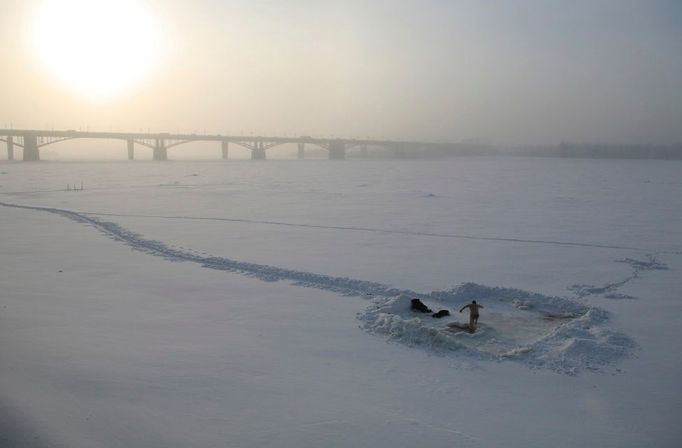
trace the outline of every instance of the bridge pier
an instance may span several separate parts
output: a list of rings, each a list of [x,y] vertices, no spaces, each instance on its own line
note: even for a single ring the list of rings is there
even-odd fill
[[[223,160],[227,160],[228,159],[229,141],[225,140],[224,139],[221,143],[222,158]]]
[[[262,141],[257,141],[256,143],[255,141],[255,146],[252,150],[252,160],[266,160],[266,153]]]
[[[342,160],[346,158],[346,149],[344,141],[335,140],[330,142],[329,147],[329,160]]]
[[[23,135],[24,141],[23,161],[39,161],[40,157],[39,152],[37,140],[37,135],[32,133],[27,133]]]
[[[298,159],[304,159],[305,147],[305,143],[303,142],[299,142],[298,145]]]
[[[134,160],[134,141],[133,139],[129,139],[127,140],[128,160]]]
[[[11,161],[12,160],[14,160],[14,148],[13,135],[12,137],[11,135],[7,137],[7,159]]]
[[[158,161],[164,161],[168,160],[167,153],[167,149],[165,145],[165,139],[156,139],[155,146],[153,152],[153,160]]]

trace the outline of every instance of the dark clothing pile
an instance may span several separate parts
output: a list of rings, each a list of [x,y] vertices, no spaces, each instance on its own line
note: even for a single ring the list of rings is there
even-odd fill
[[[414,311],[425,313],[430,313],[432,312],[420,299],[416,299],[416,298],[411,300],[411,310]]]

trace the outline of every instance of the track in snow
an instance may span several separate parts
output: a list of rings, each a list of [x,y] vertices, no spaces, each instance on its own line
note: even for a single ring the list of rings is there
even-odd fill
[[[202,256],[190,251],[173,248],[161,242],[145,238],[114,223],[100,220],[78,212],[62,209],[13,204],[0,202],[1,206],[53,213],[92,226],[113,239],[123,242],[134,249],[165,258],[172,261],[182,261],[198,263],[207,268],[235,272],[252,276],[267,281],[289,280],[298,285],[323,289],[347,295],[379,295],[389,297],[405,293],[419,295],[414,291],[394,289],[382,284],[342,277],[336,277],[252,263],[243,262],[222,257]]]
[[[355,226],[333,226],[263,220],[256,220],[241,218],[206,217],[163,215],[106,213],[82,211],[67,211],[82,215],[97,216],[143,218],[181,220],[218,221],[267,225],[336,230],[371,232],[390,234],[397,234],[428,237],[475,240],[552,245],[574,247],[582,247],[601,248],[642,252],[654,252],[648,249],[643,248],[595,243],[589,243],[565,241],[525,239],[502,237],[490,237],[464,234],[429,232],[423,232]],[[64,189],[56,190],[39,190],[19,192],[0,192],[0,194],[8,195],[47,192],[60,192]],[[0,203],[4,206],[15,206],[47,211],[47,207],[35,207],[23,206],[7,203]]]
[[[91,216],[102,216],[183,220],[193,220],[216,221],[256,224],[306,228],[337,230],[370,232],[428,237],[462,239],[524,243],[540,244],[564,246],[585,247],[647,252],[648,249],[623,246],[589,243],[511,238],[499,237],[487,237],[472,235],[398,230],[353,226],[333,226],[286,222],[263,220],[256,220],[237,218],[202,217],[184,216],[155,215],[137,214],[118,214],[110,213],[78,212],[81,214]]]

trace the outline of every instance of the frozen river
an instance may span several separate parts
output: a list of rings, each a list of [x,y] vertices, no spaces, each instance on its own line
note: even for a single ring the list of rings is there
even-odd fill
[[[675,421],[682,415],[680,344],[682,241],[682,161],[501,158],[427,160],[267,161],[0,164],[0,212],[2,222],[0,300],[0,411],[22,423],[4,437],[18,446],[190,446],[538,446],[678,446],[682,435]],[[466,319],[456,311],[471,298],[483,302],[482,331],[472,335],[445,333],[446,323]],[[444,320],[413,316],[404,301],[414,295],[454,315]]]

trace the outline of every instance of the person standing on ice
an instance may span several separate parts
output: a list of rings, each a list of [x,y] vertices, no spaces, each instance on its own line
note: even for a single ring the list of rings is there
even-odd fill
[[[469,308],[470,313],[469,326],[470,330],[473,331],[476,329],[477,322],[480,315],[478,310],[481,308],[485,308],[481,305],[478,305],[475,300],[471,301],[473,302],[462,307],[459,311],[461,313],[464,309]]]

